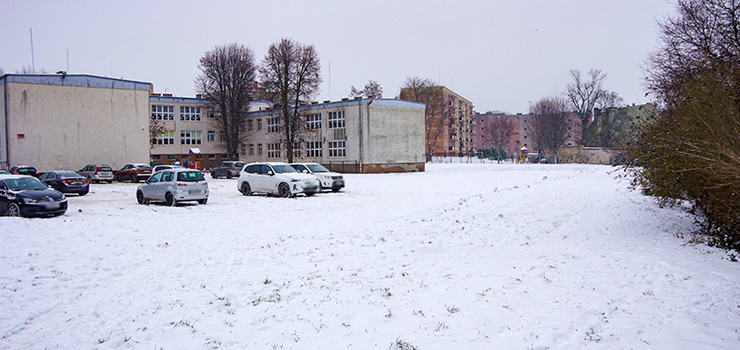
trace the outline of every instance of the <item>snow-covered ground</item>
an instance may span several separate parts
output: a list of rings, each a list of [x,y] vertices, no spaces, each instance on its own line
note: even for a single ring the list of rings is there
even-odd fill
[[[347,188],[342,192],[290,199],[240,195],[235,180],[209,180],[212,195],[207,205],[188,204],[177,207],[135,204],[135,184],[94,184],[88,197],[69,196],[70,208],[65,216],[48,219],[0,218],[0,349],[387,349],[391,348],[418,349],[740,349],[740,264],[730,261],[726,252],[689,242],[694,220],[677,209],[662,209],[615,177],[614,168],[588,165],[429,164],[425,173],[346,176]]]

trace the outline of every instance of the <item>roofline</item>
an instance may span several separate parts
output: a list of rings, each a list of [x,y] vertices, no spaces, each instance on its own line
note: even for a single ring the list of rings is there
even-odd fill
[[[0,77],[0,84],[15,83],[19,83],[45,85],[70,86],[79,87],[102,88],[151,91],[153,86],[152,83],[114,78],[83,74],[6,74]]]
[[[426,104],[398,99],[355,99],[353,100],[346,100],[330,102],[316,103],[302,106],[298,109],[301,111],[324,109],[363,105],[377,107],[400,107],[418,109],[426,109]],[[247,115],[251,117],[275,115],[280,110],[274,109],[267,110],[251,112]]]

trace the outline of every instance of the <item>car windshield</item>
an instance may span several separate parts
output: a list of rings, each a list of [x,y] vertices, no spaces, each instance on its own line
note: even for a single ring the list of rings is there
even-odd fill
[[[74,172],[69,171],[65,171],[63,172],[57,172],[57,173],[60,177],[64,179],[71,178],[80,178],[82,177],[78,174]]]
[[[36,170],[33,168],[20,168],[15,171],[19,174],[26,175],[34,175],[36,174]]]
[[[201,172],[197,171],[189,171],[185,172],[179,172],[177,175],[177,181],[186,182],[192,182],[203,181],[205,180]]]
[[[277,174],[288,173],[298,173],[295,169],[288,165],[283,164],[279,164],[277,165],[273,165],[272,167]]]
[[[307,166],[312,172],[317,173],[325,172],[329,172],[329,170],[319,164],[307,164]]]
[[[14,191],[35,190],[43,190],[49,188],[36,178],[25,178],[12,178],[4,180],[6,184],[9,189]]]

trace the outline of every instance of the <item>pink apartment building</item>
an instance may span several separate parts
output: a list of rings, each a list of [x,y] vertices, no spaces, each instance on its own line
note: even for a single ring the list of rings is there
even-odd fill
[[[512,122],[514,127],[512,136],[504,147],[507,157],[510,157],[518,152],[522,147],[526,147],[531,153],[538,153],[539,149],[535,137],[534,124],[537,116],[530,114],[526,114],[518,113],[514,115],[499,113],[493,113],[489,114],[476,114],[477,123],[476,128],[476,149],[481,150],[486,149],[491,147],[486,141],[483,135],[485,130],[492,121],[496,119],[503,119]],[[582,137],[582,129],[580,121],[575,115],[571,115],[568,121],[573,124],[569,129],[569,134],[567,139],[563,146],[576,146]]]

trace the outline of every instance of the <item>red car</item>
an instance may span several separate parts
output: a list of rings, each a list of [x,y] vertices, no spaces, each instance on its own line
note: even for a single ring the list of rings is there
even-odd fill
[[[152,167],[146,164],[136,163],[132,163],[126,165],[120,170],[116,173],[115,178],[116,181],[121,182],[127,180],[132,182],[136,182],[147,179],[151,176],[152,172]]]

